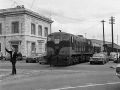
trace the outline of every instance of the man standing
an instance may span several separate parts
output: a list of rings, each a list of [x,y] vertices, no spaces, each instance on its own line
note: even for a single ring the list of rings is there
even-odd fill
[[[12,71],[11,75],[17,74],[16,73],[16,65],[15,67],[16,63],[16,61],[18,60],[16,60],[18,56],[18,52],[17,54],[18,50],[16,49],[12,49],[10,52],[6,47],[5,49],[10,55],[10,61],[12,64]]]

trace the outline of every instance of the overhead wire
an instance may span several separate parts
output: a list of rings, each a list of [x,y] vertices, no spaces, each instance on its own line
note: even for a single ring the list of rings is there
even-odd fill
[[[35,0],[33,0],[31,5],[30,8],[31,10],[34,4]]]

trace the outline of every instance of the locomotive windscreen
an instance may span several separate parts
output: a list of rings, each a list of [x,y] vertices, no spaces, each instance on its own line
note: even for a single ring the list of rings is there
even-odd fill
[[[47,41],[54,41],[56,43],[54,44],[59,44],[60,41],[66,41],[70,40],[70,39],[69,35],[65,34],[56,34],[54,35],[49,35]]]
[[[68,41],[69,39],[69,35],[63,34],[62,36],[62,40]]]

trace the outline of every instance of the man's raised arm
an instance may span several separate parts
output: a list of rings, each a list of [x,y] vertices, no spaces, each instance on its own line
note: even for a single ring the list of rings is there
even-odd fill
[[[5,46],[5,50],[9,53],[12,51],[9,51]]]

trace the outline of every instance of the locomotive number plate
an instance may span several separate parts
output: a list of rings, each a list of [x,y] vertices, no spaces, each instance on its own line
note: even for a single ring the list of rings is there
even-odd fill
[[[55,44],[59,44],[60,40],[59,39],[55,39]]]

